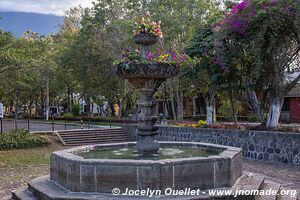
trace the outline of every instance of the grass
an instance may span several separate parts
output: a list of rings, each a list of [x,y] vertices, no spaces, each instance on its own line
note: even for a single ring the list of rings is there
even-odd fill
[[[50,163],[49,159],[52,152],[58,150],[65,148],[53,141],[54,139],[51,135],[48,139],[52,140],[51,144],[49,146],[37,148],[28,149],[12,150],[6,150],[0,151],[0,168],[22,167],[27,167],[31,165],[45,164],[49,164]]]
[[[1,169],[3,167],[15,167],[26,166],[36,164],[49,164],[49,154],[43,150],[39,151],[36,147],[35,149],[19,150],[15,150],[1,151],[0,154],[1,166],[0,164]],[[38,148],[41,149],[43,148]]]
[[[49,168],[50,160],[49,159],[52,152],[66,148],[56,141],[56,136],[47,136],[50,142],[49,146],[29,149],[15,150],[4,150],[0,151],[0,200],[11,200],[11,192],[9,191],[22,187],[26,187],[26,183],[31,180],[37,177],[49,174]]]

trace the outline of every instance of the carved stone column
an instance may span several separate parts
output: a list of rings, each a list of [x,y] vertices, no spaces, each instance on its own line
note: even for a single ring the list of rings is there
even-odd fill
[[[164,81],[160,79],[157,80],[153,79],[147,79],[145,80],[139,80],[140,83],[138,91],[139,93],[139,99],[137,102],[141,109],[141,111],[138,116],[139,123],[138,128],[138,134],[137,149],[138,153],[145,154],[156,154],[159,149],[159,143],[156,141],[154,141],[155,135],[157,135],[157,131],[158,127],[155,126],[155,122],[157,121],[157,117],[155,115],[154,109],[157,103],[156,99],[153,96],[162,82]],[[135,85],[138,83],[135,81],[131,81],[136,83],[133,84]]]

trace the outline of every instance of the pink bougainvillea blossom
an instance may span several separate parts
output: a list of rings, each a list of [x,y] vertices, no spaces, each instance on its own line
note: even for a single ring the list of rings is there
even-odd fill
[[[242,2],[237,4],[232,7],[231,13],[234,14],[239,13],[237,12],[245,9],[249,6],[249,0],[245,0],[243,1]]]

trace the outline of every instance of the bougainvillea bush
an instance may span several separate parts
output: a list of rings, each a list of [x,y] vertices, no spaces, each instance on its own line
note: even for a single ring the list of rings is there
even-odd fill
[[[271,128],[277,126],[285,94],[296,85],[300,78],[298,75],[295,79],[287,79],[289,72],[295,70],[298,66],[300,47],[300,0],[244,0],[229,9],[224,18],[218,23],[214,25],[214,31],[218,36],[214,47],[216,55],[216,61],[222,68],[227,69],[231,73],[237,73],[244,74],[245,82],[250,83],[252,87],[259,85],[260,87],[268,90],[270,106],[267,126]]]
[[[300,0],[244,0],[239,3],[234,5],[229,11],[225,13],[225,17],[221,21],[214,25],[214,31],[219,34],[219,38],[215,43],[215,51],[216,53],[215,62],[225,69],[232,66],[236,60],[244,56],[244,61],[252,62],[253,66],[251,67],[259,67],[264,66],[269,63],[270,59],[275,59],[283,62],[291,58],[287,54],[295,48],[294,50],[298,50],[299,40],[300,14]],[[287,53],[283,56],[278,57],[275,53],[279,55],[285,52]]]

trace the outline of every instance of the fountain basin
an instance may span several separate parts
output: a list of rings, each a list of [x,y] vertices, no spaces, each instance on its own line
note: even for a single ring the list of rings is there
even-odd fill
[[[160,145],[167,147],[198,147],[202,149],[206,149],[219,153],[216,155],[212,155],[205,157],[192,157],[152,160],[154,159],[86,159],[78,155],[91,150],[105,148],[121,149],[136,145],[136,143],[103,144],[80,147],[54,152],[51,156],[51,162],[50,179],[67,189],[73,192],[86,192],[111,193],[113,188],[119,188],[123,193],[127,188],[132,190],[151,189],[157,189],[163,191],[168,188],[179,189],[183,189],[187,188],[204,190],[208,189],[224,187],[231,187],[242,174],[242,150],[238,148],[203,143],[191,142],[187,143],[177,142],[160,142]]]

